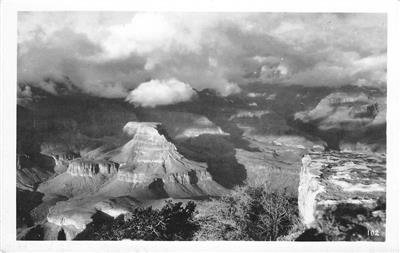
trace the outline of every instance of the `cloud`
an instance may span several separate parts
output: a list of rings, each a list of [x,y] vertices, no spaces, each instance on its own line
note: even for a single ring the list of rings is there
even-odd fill
[[[77,34],[69,29],[58,30],[51,36],[37,38],[36,36],[33,40],[26,41],[19,46],[18,59],[18,82],[28,82],[52,94],[57,94],[54,87],[54,83],[47,81],[47,79],[57,80],[59,82],[65,82],[69,80],[83,91],[89,94],[103,97],[116,98],[124,98],[128,95],[128,91],[136,86],[150,77],[143,69],[146,61],[143,57],[133,54],[123,59],[102,61],[97,60],[98,54],[103,52],[102,48],[90,40],[87,35],[81,33]]]
[[[373,14],[263,13],[209,13],[97,12],[21,12],[18,17],[18,82],[31,82],[42,88],[50,88],[39,84],[45,79],[50,77],[60,80],[67,77],[84,92],[98,96],[123,98],[128,95],[128,91],[149,80],[162,80],[177,79],[199,90],[209,88],[216,90],[221,95],[226,96],[239,92],[241,88],[254,82],[292,84],[315,86],[334,86],[350,84],[365,86],[386,87],[386,14]]]
[[[135,89],[131,91],[127,97],[126,96],[126,101],[139,106],[148,107],[154,107],[160,105],[166,105],[173,104],[190,100],[195,94],[195,92],[190,85],[179,81],[175,79],[170,79],[168,80],[152,80],[148,82],[142,83]]]
[[[115,58],[127,56],[132,52],[147,53],[157,49],[169,50],[166,48],[169,47],[177,33],[176,29],[160,14],[150,13],[139,13],[134,15],[129,23],[110,26],[108,29],[109,34],[103,42],[103,44],[105,51],[105,57]]]
[[[342,59],[336,59],[340,62],[322,61],[314,65],[313,67],[303,71],[298,72],[290,76],[288,80],[289,83],[293,83],[312,86],[339,86],[349,84],[355,85],[383,87],[386,86],[386,73],[387,69],[386,64],[386,54],[377,55],[360,58],[360,55],[352,56],[345,54]]]
[[[232,94],[236,94],[242,91],[241,90],[241,89],[237,84],[233,83],[227,83],[219,89],[219,94],[222,96],[227,96]]]

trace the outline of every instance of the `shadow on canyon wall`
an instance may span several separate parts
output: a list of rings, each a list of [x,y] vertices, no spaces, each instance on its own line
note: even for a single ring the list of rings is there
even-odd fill
[[[223,137],[216,135],[211,135],[205,134],[197,137],[188,139],[179,143],[177,146],[179,152],[186,157],[195,161],[207,163],[208,171],[216,182],[229,189],[233,188],[234,186],[243,184],[247,177],[247,174],[244,166],[237,161],[235,155],[236,151],[234,145],[228,141]]]

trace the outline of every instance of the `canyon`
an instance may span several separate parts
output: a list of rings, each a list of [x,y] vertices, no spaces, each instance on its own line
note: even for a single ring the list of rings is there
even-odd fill
[[[326,90],[303,88],[263,87],[254,85],[248,96],[244,94],[223,98],[208,90],[199,91],[192,101],[153,108],[135,107],[117,99],[106,99],[74,94],[58,96],[31,89],[36,96],[18,105],[17,146],[17,238],[23,240],[38,238],[45,240],[56,240],[61,232],[67,240],[72,240],[93,221],[94,214],[100,212],[113,217],[132,212],[136,208],[161,208],[167,199],[176,202],[195,201],[200,211],[203,205],[211,199],[230,194],[237,186],[269,182],[273,189],[283,190],[298,199],[299,212],[305,226],[309,229],[319,227],[314,224],[324,222],[324,216],[343,204],[358,204],[368,209],[367,219],[377,216],[384,217],[381,203],[385,197],[386,162],[385,157],[385,104],[381,94],[374,96],[368,91]],[[349,118],[346,124],[337,121],[339,113]],[[365,182],[365,186],[354,183],[368,178],[373,181]],[[382,229],[384,220],[376,225]],[[368,137],[372,132],[376,139]],[[257,103],[257,109],[250,104]]]

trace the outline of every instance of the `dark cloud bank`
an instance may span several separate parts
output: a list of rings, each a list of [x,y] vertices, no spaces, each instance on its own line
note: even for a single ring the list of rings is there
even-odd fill
[[[242,86],[257,82],[268,84],[298,84],[308,86],[334,86],[347,85],[370,86],[382,88],[386,87],[386,14],[313,14],[231,13],[134,13],[34,12],[20,12],[18,20],[18,82],[38,86],[51,93],[57,94],[55,82],[68,80],[84,92],[96,96],[114,98],[123,98],[132,103],[145,106],[164,105],[189,100],[193,94],[192,88],[199,90],[206,88],[215,89],[222,97],[240,92]],[[19,87],[19,95],[29,96],[30,88]]]

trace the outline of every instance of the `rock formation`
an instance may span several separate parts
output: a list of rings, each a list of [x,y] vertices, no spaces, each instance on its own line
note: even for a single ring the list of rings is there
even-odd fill
[[[48,157],[38,154],[35,155],[17,155],[17,188],[23,190],[34,191],[38,185],[48,179],[54,172],[52,168],[54,165]]]
[[[19,229],[41,232],[44,240],[57,239],[60,232],[67,239],[72,239],[92,221],[92,215],[99,211],[114,217],[131,211],[136,207],[162,206],[166,198],[177,200],[202,200],[212,196],[220,196],[241,183],[271,182],[279,190],[287,189],[295,196],[299,193],[300,212],[305,223],[310,227],[325,221],[333,209],[339,210],[343,204],[367,208],[363,225],[374,230],[370,217],[384,219],[384,210],[381,203],[384,198],[384,159],[356,154],[340,153],[311,153],[303,160],[304,166],[300,177],[301,158],[308,150],[323,152],[328,141],[316,133],[321,129],[342,126],[347,129],[357,126],[374,129],[386,124],[386,103],[384,93],[377,94],[382,98],[370,98],[373,93],[358,89],[349,91],[292,86],[288,89],[283,86],[261,85],[255,90],[256,84],[248,88],[252,95],[245,93],[223,98],[207,90],[200,91],[197,98],[185,103],[155,108],[135,108],[121,100],[82,95],[78,96],[53,96],[45,93],[28,100],[21,96],[24,107],[18,106],[17,173]],[[367,143],[361,138],[351,136],[336,145],[342,150],[367,149],[372,143],[381,144],[374,139]],[[305,122],[313,126],[303,128],[293,122]],[[297,121],[292,119],[294,114],[299,111]],[[32,154],[43,156],[38,160]],[[363,182],[369,178],[374,182]],[[373,131],[368,136],[376,136]]]
[[[57,196],[66,196],[68,200],[59,201],[47,206],[46,217],[44,223],[49,224],[42,228],[52,238],[51,230],[58,232],[61,228],[65,232],[67,239],[72,239],[85,228],[87,223],[91,222],[93,214],[99,210],[112,216],[126,213],[150,200],[155,200],[169,197],[178,198],[186,198],[214,196],[226,191],[226,189],[214,181],[208,172],[206,164],[192,161],[186,158],[179,153],[160,123],[146,122],[128,122],[122,130],[132,139],[124,145],[103,155],[103,160],[90,159],[86,156],[69,160],[66,171],[43,183],[39,186],[38,191],[45,194],[44,200],[49,203]],[[54,225],[60,228],[54,229]],[[126,200],[121,202],[121,198]],[[51,231],[47,231],[50,227]]]
[[[124,130],[127,134],[133,136],[132,140],[125,144],[117,155],[112,158],[112,160],[122,165],[118,174],[118,180],[133,183],[150,183],[159,178],[165,183],[195,184],[199,181],[212,180],[211,176],[206,169],[206,165],[189,160],[179,154],[174,144],[168,141],[166,132],[161,129],[161,124],[157,123],[141,122],[130,122],[125,125]]]
[[[236,149],[236,153],[235,156],[238,162],[244,166],[246,171],[246,181],[251,185],[256,185],[263,182],[269,182],[272,188],[278,190],[285,189],[290,194],[297,197],[299,176],[300,159],[304,151],[295,147],[279,146],[267,145],[260,143],[254,143],[262,152],[249,151],[241,149]]]
[[[200,117],[193,122],[195,126],[187,128],[180,133],[174,138],[191,138],[199,136],[203,134],[224,135],[229,135],[228,133],[224,132],[221,128],[217,126],[207,118],[203,116]]]
[[[235,114],[231,116],[230,117],[229,119],[230,121],[236,118],[256,118],[261,119],[261,117],[270,113],[270,111],[266,110],[257,110],[253,111],[241,110]]]
[[[208,118],[204,116],[192,113],[185,112],[165,111],[155,109],[153,110],[148,110],[143,117],[147,121],[151,121],[160,122],[163,126],[168,132],[172,139],[182,139],[193,138],[205,134],[220,135],[225,136],[230,134],[225,132],[217,125]]]
[[[298,199],[299,212],[303,222],[308,228],[317,227],[324,230],[327,223],[333,218],[352,225],[365,227],[365,231],[374,231],[379,230],[380,235],[384,235],[385,208],[384,206],[386,195],[386,159],[385,155],[379,155],[373,156],[364,154],[332,152],[326,152],[322,153],[311,153],[305,156],[302,160],[303,165],[301,169]],[[379,214],[379,219],[373,218]]]
[[[175,197],[183,197],[215,195],[220,191],[226,190],[212,180],[205,163],[195,162],[186,158],[179,153],[159,123],[143,122],[128,122],[124,128],[124,132],[132,138],[123,146],[109,152],[109,160],[92,160],[85,158],[79,158],[70,160],[66,171],[41,185],[39,189],[42,193],[76,196],[84,192],[100,191],[102,195],[114,197],[131,194],[140,198],[134,191],[151,191],[148,187],[157,186],[156,192]],[[146,193],[146,199],[150,196]]]
[[[372,153],[377,151],[384,153],[386,146],[386,97],[382,94],[374,95],[361,92],[334,92],[322,99],[313,109],[298,112],[294,114],[294,125],[313,135],[315,135],[327,142],[329,148],[344,151],[367,152]]]
[[[79,155],[72,153],[63,153],[59,154],[53,154],[49,155],[54,159],[55,164],[54,171],[57,173],[62,173],[67,170],[68,167],[71,160],[72,161],[74,159],[79,157]]]
[[[108,161],[88,161],[81,159],[75,159],[69,163],[67,171],[70,174],[74,176],[79,176],[86,177],[84,176],[93,177],[97,174],[110,175],[116,174],[118,170],[119,166],[117,163],[115,163]]]
[[[337,129],[352,130],[357,127],[367,126],[365,125],[372,123],[378,114],[385,115],[380,111],[386,111],[385,99],[368,97],[365,93],[350,93],[336,92],[338,93],[333,93],[322,99],[314,109],[307,111],[299,112],[295,114],[295,118],[304,122],[318,122],[318,128],[321,130]]]

